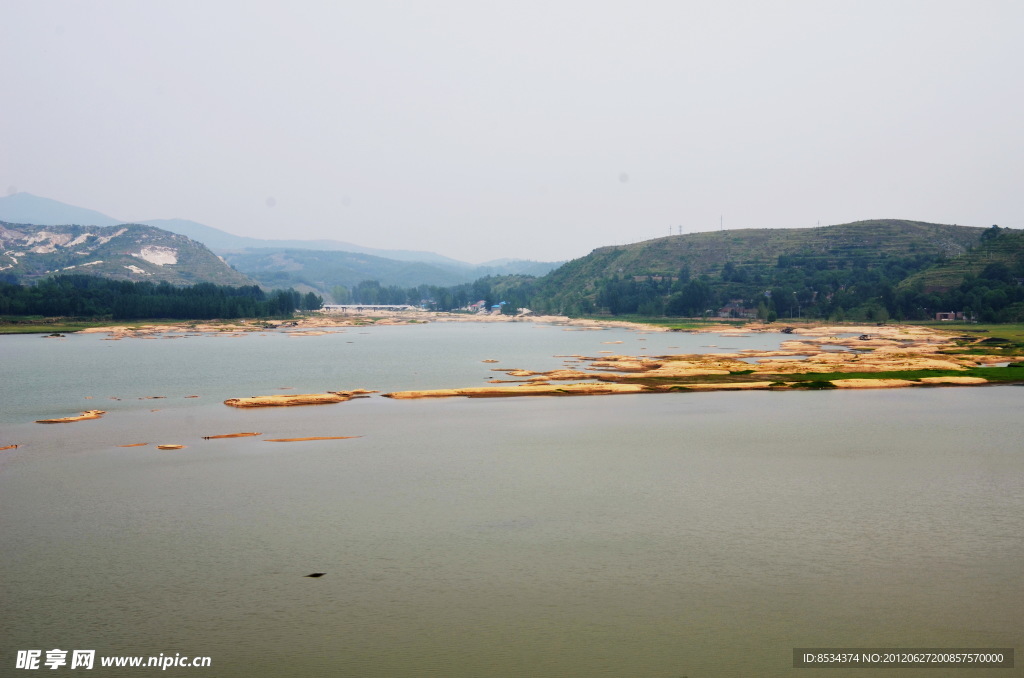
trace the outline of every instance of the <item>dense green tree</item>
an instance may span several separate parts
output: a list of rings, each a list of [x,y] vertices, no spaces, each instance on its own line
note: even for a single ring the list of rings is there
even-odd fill
[[[155,318],[188,319],[289,316],[300,306],[300,294],[292,290],[277,290],[268,297],[258,286],[233,287],[204,283],[188,286],[175,286],[165,283],[118,281],[93,276],[69,275],[43,279],[32,285],[24,285],[0,283],[0,308],[5,313],[20,315],[107,317],[118,320]]]

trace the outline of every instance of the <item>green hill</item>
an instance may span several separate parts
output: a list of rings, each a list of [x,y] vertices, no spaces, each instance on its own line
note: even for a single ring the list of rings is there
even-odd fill
[[[884,278],[898,282],[906,275],[940,259],[962,255],[980,241],[984,228],[887,219],[805,229],[749,229],[685,234],[620,246],[599,248],[583,258],[569,262],[539,281],[540,297],[533,302],[534,307],[563,312],[629,312],[601,295],[614,282],[646,282],[651,289],[637,292],[646,298],[668,297],[691,279],[705,279],[714,294],[705,294],[707,303],[720,304],[736,298],[757,307],[755,296],[770,292],[772,286],[799,284],[807,288],[816,284],[807,278],[817,277],[817,289],[805,289],[805,306],[842,288],[843,271],[888,271]],[[824,287],[826,277],[838,289],[828,290]],[[630,296],[629,289],[616,296]],[[657,310],[657,303],[647,309]]]
[[[101,227],[93,226],[41,226],[0,222],[0,276],[7,282],[22,283],[56,275],[84,274],[120,280],[162,282],[180,285],[207,282],[223,285],[253,285],[253,280],[235,270],[201,244],[184,236],[149,226],[134,224]]]
[[[683,266],[688,267],[691,275],[719,274],[728,262],[737,267],[777,266],[780,257],[788,257],[810,267],[841,268],[853,262],[870,267],[887,258],[921,254],[950,257],[962,254],[979,241],[984,228],[944,225],[902,220],[872,220],[810,229],[750,229],[697,233],[666,237],[622,246],[600,248],[574,263],[573,274],[592,279],[615,274],[639,276],[676,275]]]

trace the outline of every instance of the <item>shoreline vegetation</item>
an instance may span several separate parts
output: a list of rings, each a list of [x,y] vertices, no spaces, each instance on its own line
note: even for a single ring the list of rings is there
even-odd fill
[[[566,331],[584,331],[618,327],[647,332],[680,331],[739,336],[779,331],[792,335],[776,350],[746,350],[730,353],[635,356],[631,355],[565,356],[567,368],[545,371],[498,367],[488,386],[441,389],[393,391],[380,396],[395,399],[470,397],[558,396],[729,390],[849,389],[1024,383],[1024,327],[902,324],[865,325],[799,321],[769,323],[736,321],[719,322],[681,319],[663,323],[554,316],[476,315],[420,311],[374,311],[370,313],[318,313],[292,320],[149,322],[86,326],[79,333],[106,333],[108,340],[167,338],[200,334],[231,336],[254,332],[280,331],[296,337],[330,334],[334,328],[374,325],[398,325],[431,322],[529,322],[562,325]],[[311,394],[255,396],[225,400],[226,405],[243,408],[338,403],[376,392],[355,389]],[[996,331],[1011,338],[991,336]]]

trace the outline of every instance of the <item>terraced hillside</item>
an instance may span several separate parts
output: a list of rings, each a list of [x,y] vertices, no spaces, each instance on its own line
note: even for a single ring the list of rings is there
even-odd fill
[[[584,259],[587,269],[602,275],[618,272],[633,275],[674,275],[683,265],[688,266],[692,275],[718,274],[729,261],[736,265],[776,265],[780,257],[797,258],[811,266],[843,267],[850,261],[858,261],[868,266],[888,256],[905,256],[915,254],[933,254],[954,257],[963,254],[980,240],[984,228],[897,220],[872,220],[840,225],[803,229],[748,229],[678,235],[622,246],[600,248]]]
[[[990,228],[976,247],[967,252],[948,258],[929,269],[909,277],[901,283],[900,288],[918,288],[926,292],[943,292],[961,285],[968,276],[978,277],[999,267],[1005,267],[1006,274],[1015,277],[1024,277],[1024,232],[1003,229],[993,232]]]

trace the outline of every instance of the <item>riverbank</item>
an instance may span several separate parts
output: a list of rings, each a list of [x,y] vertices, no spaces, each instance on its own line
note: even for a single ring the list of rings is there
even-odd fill
[[[962,336],[943,328],[909,325],[842,325],[806,322],[790,325],[757,322],[712,324],[685,330],[621,320],[574,319],[563,316],[477,315],[406,310],[375,312],[371,314],[319,313],[288,321],[245,320],[222,323],[198,322],[88,328],[82,333],[106,333],[111,340],[197,334],[236,336],[249,333],[282,332],[297,337],[322,335],[352,327],[433,323],[538,323],[561,326],[568,332],[622,328],[646,333],[676,331],[715,334],[722,337],[742,337],[760,333],[786,332],[791,337],[774,350],[751,349],[730,353],[643,355],[574,355],[564,368],[540,372],[527,365],[495,368],[496,375],[489,386],[423,390],[400,390],[382,394],[393,399],[578,395],[607,395],[621,393],[739,390],[903,388],[912,386],[979,385],[994,383],[1024,383],[1024,369],[1013,360],[1019,360],[1018,348],[994,346],[982,335]]]

